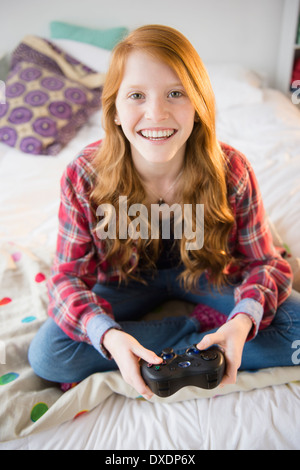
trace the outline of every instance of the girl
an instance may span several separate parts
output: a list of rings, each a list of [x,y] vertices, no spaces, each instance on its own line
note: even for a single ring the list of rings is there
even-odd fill
[[[178,354],[195,342],[200,350],[217,343],[224,350],[227,370],[222,383],[235,383],[238,369],[253,369],[292,364],[292,342],[299,337],[300,295],[291,291],[292,275],[288,264],[274,248],[269,230],[265,222],[263,205],[256,179],[250,164],[242,154],[229,146],[218,142],[216,138],[214,96],[207,73],[196,51],[185,37],[170,27],[152,25],[139,28],[117,45],[113,53],[103,92],[104,141],[87,146],[66,169],[61,182],[60,226],[52,277],[48,280],[49,296],[49,318],[33,340],[29,352],[29,360],[36,374],[50,381],[63,382],[78,382],[93,373],[119,368],[124,379],[146,398],[151,398],[152,394],[140,375],[139,358],[158,365],[162,360],[158,355],[164,347],[173,347]],[[159,236],[144,236],[145,228],[151,228],[151,207],[169,208],[175,204],[178,208],[193,207],[188,218],[193,235],[197,226],[196,205],[204,206],[204,241],[200,248],[186,243],[191,239],[183,230],[181,237],[175,237],[175,224],[168,237],[162,235],[162,218]],[[166,317],[150,321],[140,319],[149,311],[172,297],[198,305],[191,316]],[[205,314],[208,310],[220,324],[204,334]],[[127,209],[137,203],[142,215],[136,224]],[[178,221],[182,228],[186,216],[182,211]]]

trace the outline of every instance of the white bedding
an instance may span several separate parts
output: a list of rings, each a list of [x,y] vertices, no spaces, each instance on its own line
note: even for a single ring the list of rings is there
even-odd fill
[[[0,408],[0,449],[146,449],[150,450],[251,449],[299,449],[300,421],[300,367],[276,369],[255,374],[240,374],[237,385],[224,391],[222,395],[217,391],[207,396],[189,388],[173,401],[154,400],[150,403],[139,399],[129,388],[119,389],[120,377],[115,373],[108,377],[109,387],[96,377],[89,380],[87,388],[83,383],[64,394],[37,381],[26,363],[26,351],[14,349],[21,356],[23,388],[17,388],[17,380],[0,387],[0,394],[11,404],[4,410]],[[266,89],[246,104],[237,101],[234,106],[222,106],[220,97],[217,126],[218,138],[243,151],[253,165],[263,194],[266,210],[280,237],[290,250],[296,267],[300,252],[300,111],[277,91]],[[59,179],[65,166],[83,146],[102,137],[99,111],[57,157],[29,156],[0,143],[0,229],[3,276],[9,272],[26,280],[26,271],[20,269],[21,259],[30,272],[35,272],[35,262],[41,263],[47,275],[55,248],[59,194]],[[44,318],[46,294],[42,283],[28,283],[29,294],[35,295],[38,288],[40,317],[26,325],[26,345]],[[28,399],[33,404],[45,399],[46,394],[50,404],[49,410],[36,423],[32,422],[24,405]],[[73,406],[79,411],[88,393],[91,406],[87,412],[73,420],[67,413],[55,422],[49,418],[55,411],[52,404],[60,410],[67,410]],[[5,308],[9,311],[10,303],[0,306],[1,341],[10,341],[7,337],[9,330],[19,337],[12,318],[10,323],[1,315]],[[8,278],[1,278],[0,302],[18,289],[18,284],[9,286]],[[28,294],[27,305],[18,304],[20,319],[29,311],[31,298]],[[0,370],[13,371],[9,364],[0,364]],[[97,397],[97,386],[101,391],[103,397]],[[3,292],[3,285],[9,290]]]

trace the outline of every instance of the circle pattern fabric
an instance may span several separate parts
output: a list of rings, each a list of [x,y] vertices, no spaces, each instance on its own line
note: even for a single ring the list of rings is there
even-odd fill
[[[45,67],[31,64],[26,61],[21,61],[15,65],[9,75],[6,84],[6,104],[0,104],[0,141],[10,146],[15,147],[26,153],[55,155],[75,136],[77,131],[88,119],[91,114],[100,108],[100,90],[90,89],[64,76],[59,76]]]

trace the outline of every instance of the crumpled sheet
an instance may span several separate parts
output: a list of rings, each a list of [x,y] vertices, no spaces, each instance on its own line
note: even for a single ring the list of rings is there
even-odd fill
[[[0,306],[0,441],[4,442],[36,433],[73,419],[81,414],[91,410],[113,394],[120,394],[133,399],[140,399],[135,390],[124,382],[118,371],[93,374],[76,386],[63,393],[58,385],[41,379],[35,375],[27,360],[27,353],[30,342],[47,317],[47,309],[48,297],[46,287],[46,280],[50,273],[52,257],[50,252],[37,248],[33,250],[11,243],[5,243],[0,248],[0,283],[1,287]],[[205,390],[194,387],[184,387],[175,394],[167,398],[153,397],[150,401],[168,403],[217,396],[239,391],[247,391],[273,385],[289,383],[300,379],[300,366],[264,369],[253,373],[240,371],[236,384],[210,390]],[[176,314],[176,308],[182,312],[182,303],[175,301],[164,305],[165,313]]]

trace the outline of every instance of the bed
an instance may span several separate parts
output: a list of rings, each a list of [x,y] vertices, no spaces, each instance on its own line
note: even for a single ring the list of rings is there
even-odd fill
[[[53,449],[149,450],[153,451],[237,449],[300,449],[300,340],[291,346],[295,366],[260,370],[256,372],[239,372],[236,384],[208,391],[186,386],[168,399],[153,397],[150,402],[144,400],[128,385],[124,383],[118,371],[95,374],[64,392],[58,385],[42,380],[34,374],[27,361],[27,351],[31,340],[47,317],[47,298],[46,284],[55,250],[60,178],[65,167],[85,145],[100,139],[105,135],[101,127],[101,87],[110,56],[107,48],[66,39],[27,36],[19,45],[11,58],[14,69],[6,79],[7,102],[0,107],[0,216],[0,323],[0,449]],[[242,151],[252,163],[260,185],[275,244],[283,248],[294,272],[294,288],[300,292],[300,112],[293,102],[277,90],[265,87],[258,73],[236,64],[214,64],[206,63],[215,90],[217,109],[217,137]],[[151,315],[188,312],[193,306],[177,302],[169,302]],[[47,95],[35,87],[37,70],[48,79]],[[15,121],[9,120],[9,107],[21,108],[27,93],[26,114],[15,114]],[[60,104],[49,118],[43,105],[48,99]],[[59,86],[60,77],[62,90],[74,90],[67,103],[62,101]],[[17,89],[21,73],[27,90]],[[56,128],[52,135],[53,115]],[[31,125],[29,135],[27,123]]]

